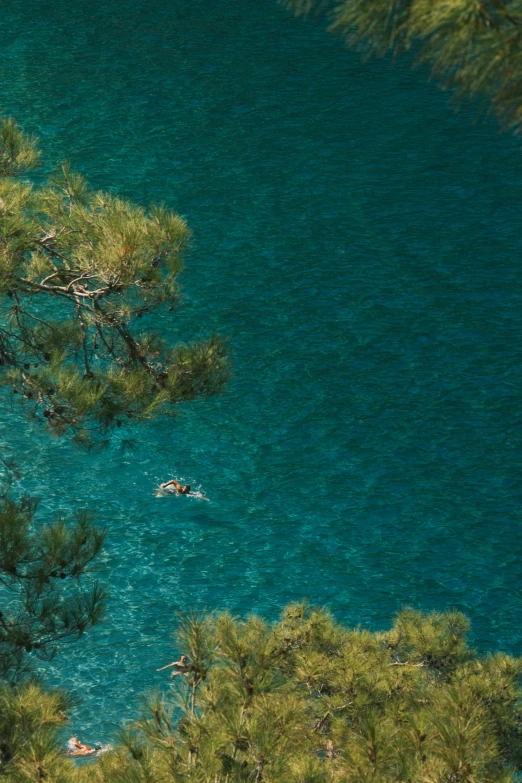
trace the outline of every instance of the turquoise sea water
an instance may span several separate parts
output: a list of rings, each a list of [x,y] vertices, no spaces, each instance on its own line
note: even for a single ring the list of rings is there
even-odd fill
[[[427,609],[457,607],[471,616],[476,645],[520,653],[522,449],[521,380],[521,245],[522,157],[519,144],[490,121],[475,125],[469,111],[457,115],[422,72],[380,61],[363,64],[314,23],[291,19],[273,0],[106,0],[101,4],[13,0],[2,4],[0,22],[0,107],[42,138],[47,167],[66,157],[98,187],[110,188],[141,203],[164,201],[187,217],[195,235],[183,280],[184,303],[171,322],[159,325],[186,340],[216,330],[230,337],[235,378],[222,398],[187,406],[179,420],[146,425],[135,433],[142,445],[134,455],[123,455],[116,444],[104,454],[85,456],[53,440],[2,397],[2,444],[15,452],[24,473],[19,488],[41,495],[41,520],[59,510],[88,505],[110,530],[99,575],[110,585],[111,600],[106,621],[52,662],[49,677],[84,698],[72,716],[71,729],[88,741],[112,739],[120,722],[137,714],[139,694],[166,680],[154,670],[178,654],[170,639],[178,611],[188,607],[258,612],[273,619],[283,603],[304,597],[329,607],[345,622],[381,629],[403,603]],[[154,486],[172,476],[199,486],[212,501],[153,497]]]

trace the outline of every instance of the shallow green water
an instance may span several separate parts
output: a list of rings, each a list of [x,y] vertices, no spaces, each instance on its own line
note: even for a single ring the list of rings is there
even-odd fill
[[[303,597],[332,608],[341,620],[382,628],[403,603],[428,609],[458,607],[471,616],[476,644],[520,653],[521,371],[520,217],[522,158],[518,144],[490,123],[474,125],[468,113],[455,116],[442,94],[426,83],[425,74],[380,62],[364,64],[314,24],[291,19],[271,0],[154,0],[87,2],[13,0],[3,5],[0,26],[0,105],[42,138],[48,166],[67,156],[96,186],[113,189],[143,203],[162,200],[186,215],[196,235],[183,279],[185,302],[172,323],[160,325],[187,338],[217,330],[229,336],[235,363],[234,381],[223,397],[188,407],[178,421],[147,426],[139,431],[140,451],[124,457],[116,445],[103,455],[84,457],[29,423],[4,399],[2,441],[17,453],[24,473],[20,488],[42,495],[42,519],[58,509],[89,505],[110,531],[101,571],[113,594],[106,622],[52,663],[51,678],[83,695],[70,727],[88,741],[111,739],[120,720],[136,715],[139,694],[164,680],[154,670],[177,654],[169,639],[178,610],[189,607],[259,612],[272,619],[283,603]],[[153,487],[172,475],[202,488],[212,501],[153,497]]]

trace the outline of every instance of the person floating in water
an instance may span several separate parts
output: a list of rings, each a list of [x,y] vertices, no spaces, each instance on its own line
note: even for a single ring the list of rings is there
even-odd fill
[[[171,674],[171,678],[185,673],[189,670],[189,664],[187,660],[187,656],[184,654],[180,656],[180,660],[169,664],[156,670],[161,671],[171,667],[175,667],[175,670]]]
[[[89,746],[80,742],[77,737],[73,737],[68,741],[69,753],[72,756],[76,756],[91,755],[96,752],[100,748]]]
[[[161,484],[160,487],[162,489],[167,489],[171,487],[175,488],[179,495],[186,495],[190,494],[191,489],[190,485],[186,485],[182,487],[180,483],[173,479]]]

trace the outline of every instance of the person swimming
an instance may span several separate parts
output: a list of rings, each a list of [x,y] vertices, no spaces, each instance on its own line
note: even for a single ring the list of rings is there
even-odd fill
[[[176,661],[160,668],[156,671],[161,671],[175,666],[175,670],[171,674],[171,678],[185,673],[188,671],[189,665],[186,654],[182,654],[179,661]]]
[[[200,491],[195,491],[193,492],[190,485],[183,486],[176,480],[173,479],[159,485],[159,486],[155,491],[156,496],[160,497],[166,494],[174,494],[171,490],[175,490],[175,495],[189,495],[199,500],[209,501],[209,498],[205,497]]]
[[[167,489],[170,487],[174,487],[179,495],[186,495],[190,494],[191,489],[190,485],[183,486],[178,482],[174,479],[172,479],[160,485],[160,489]]]
[[[73,737],[68,741],[69,755],[74,756],[92,755],[100,749],[96,746],[92,747],[82,743],[75,737]]]

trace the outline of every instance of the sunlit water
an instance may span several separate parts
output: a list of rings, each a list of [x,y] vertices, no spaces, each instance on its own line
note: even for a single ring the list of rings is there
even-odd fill
[[[285,602],[304,597],[330,607],[342,621],[382,629],[401,605],[463,609],[472,619],[476,645],[520,653],[521,479],[521,247],[522,157],[518,143],[490,122],[475,125],[468,111],[457,115],[423,73],[382,61],[365,64],[312,22],[291,19],[273,0],[152,0],[89,2],[14,0],[2,4],[0,23],[0,105],[41,138],[49,167],[65,156],[95,184],[142,202],[164,201],[187,217],[195,234],[183,281],[185,301],[170,323],[155,324],[186,339],[216,331],[229,336],[235,376],[225,396],[185,407],[182,417],[142,427],[134,433],[141,444],[135,454],[122,454],[117,441],[105,454],[84,456],[25,420],[4,396],[2,441],[17,454],[24,475],[18,487],[42,496],[41,520],[61,509],[88,506],[110,530],[99,573],[112,592],[105,622],[54,660],[50,676],[84,698],[70,725],[86,741],[111,741],[120,722],[137,714],[140,694],[169,678],[155,670],[178,654],[170,639],[178,611],[191,607],[261,613],[272,620]],[[173,476],[209,499],[155,495],[159,483]]]

